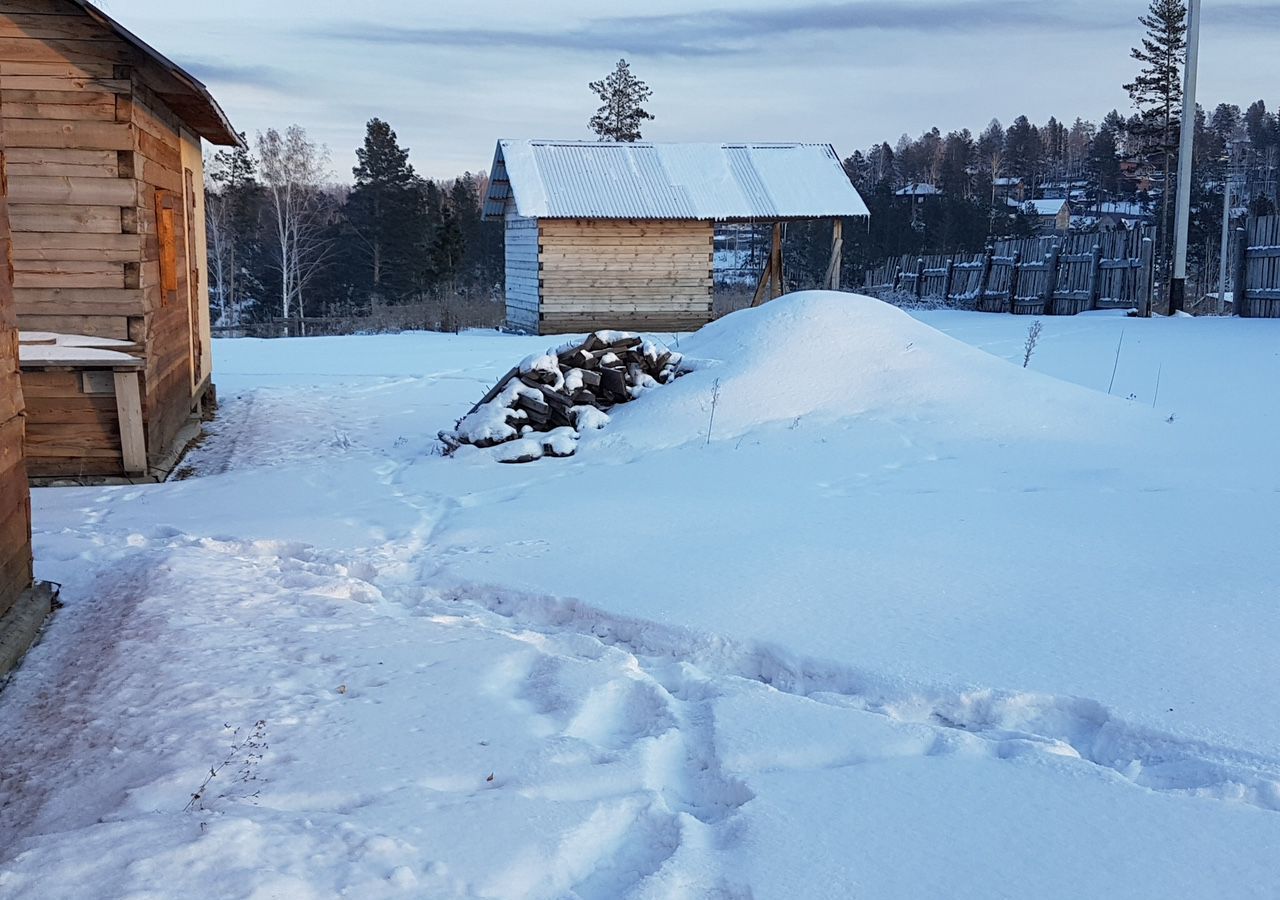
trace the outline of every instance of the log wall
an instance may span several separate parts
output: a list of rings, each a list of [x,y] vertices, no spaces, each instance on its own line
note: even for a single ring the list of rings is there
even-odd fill
[[[127,339],[140,346],[145,363],[142,392],[148,462],[154,465],[173,453],[209,373],[207,297],[202,227],[203,183],[198,140],[149,88],[150,63],[73,4],[55,0],[6,0],[0,19],[0,118],[11,175],[16,309],[22,328]],[[87,408],[61,403],[36,409],[29,441],[62,441],[51,429],[85,423],[56,419],[59,409],[70,416],[87,415]],[[85,471],[110,468],[97,451],[97,437],[85,436]],[[40,391],[56,389],[41,375],[33,386]]]
[[[660,220],[570,220],[538,219],[539,242],[540,334],[574,332],[605,328],[638,331],[687,331],[701,327],[712,318],[712,263],[714,228],[710,221]]]
[[[153,457],[167,452],[191,417],[198,364],[193,351],[200,347],[198,304],[202,301],[190,268],[199,264],[187,249],[193,238],[189,229],[191,200],[185,193],[187,179],[182,156],[181,124],[144,86],[134,81],[133,120],[138,132],[138,149],[134,157],[139,183],[138,223],[142,238],[141,281],[147,313],[143,341],[146,361],[143,402],[149,452]]]
[[[18,597],[30,586],[32,579],[32,560],[30,536],[30,501],[24,459],[25,418],[23,394],[18,372],[18,340],[11,272],[10,227],[6,210],[3,160],[0,156],[0,615],[6,613]]]
[[[28,415],[27,460],[28,476],[32,478],[84,478],[121,475],[123,471],[121,438],[114,390],[108,381],[89,376],[102,384],[86,383],[85,372],[65,368],[27,369],[22,375]]]

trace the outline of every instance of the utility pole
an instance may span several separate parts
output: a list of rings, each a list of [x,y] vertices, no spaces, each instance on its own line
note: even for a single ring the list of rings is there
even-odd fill
[[[1221,315],[1225,310],[1228,263],[1228,253],[1230,230],[1230,219],[1232,192],[1232,182],[1234,178],[1234,167],[1235,149],[1238,143],[1236,140],[1227,140],[1227,159],[1224,167],[1222,225],[1220,252],[1218,303],[1216,311]]]
[[[1168,309],[1171,316],[1183,308],[1185,294],[1190,197],[1196,104],[1196,90],[1200,21],[1200,0],[1188,0],[1188,25],[1186,59],[1184,69],[1184,92],[1178,164],[1178,192],[1177,201],[1174,272],[1169,285]]]

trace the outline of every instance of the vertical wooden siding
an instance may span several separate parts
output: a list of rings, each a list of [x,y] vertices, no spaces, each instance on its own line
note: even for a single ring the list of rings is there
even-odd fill
[[[545,334],[611,328],[645,331],[693,330],[709,322],[712,315],[712,262],[714,230],[710,221],[664,220],[572,220],[540,219],[539,228],[540,332]]]
[[[538,333],[539,280],[538,251],[539,232],[537,219],[518,216],[513,200],[508,199],[505,215],[505,291],[508,326],[523,333]]]

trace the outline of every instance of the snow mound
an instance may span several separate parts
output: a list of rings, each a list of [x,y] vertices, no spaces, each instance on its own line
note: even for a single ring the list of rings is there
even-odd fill
[[[673,446],[706,437],[710,425],[713,439],[730,439],[764,426],[855,418],[903,423],[911,430],[967,439],[1011,440],[1031,437],[1114,442],[1120,432],[1154,428],[1160,421],[1151,413],[1120,400],[1018,367],[963,343],[872,297],[837,292],[815,291],[787,295],[758,308],[739,311],[715,321],[679,343],[690,373],[641,405],[614,412],[617,425],[604,440],[625,440],[633,446]]]

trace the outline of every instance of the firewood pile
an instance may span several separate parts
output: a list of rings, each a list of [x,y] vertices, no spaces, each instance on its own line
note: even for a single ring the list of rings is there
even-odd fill
[[[561,457],[573,455],[582,431],[603,428],[609,421],[607,411],[617,404],[626,403],[681,375],[682,356],[658,342],[624,332],[598,331],[580,342],[527,358],[507,373],[451,430],[438,435],[449,455],[468,444],[477,448],[498,448],[493,452],[498,461],[515,463],[531,461],[546,456]]]

